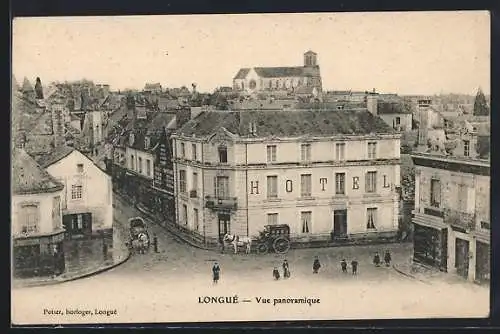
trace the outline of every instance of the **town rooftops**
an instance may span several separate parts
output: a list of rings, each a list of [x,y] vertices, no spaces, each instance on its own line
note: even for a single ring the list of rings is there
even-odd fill
[[[40,166],[36,162],[33,158],[28,155],[23,149],[14,149],[12,156],[12,190],[13,194],[18,195],[44,193],[48,193],[62,190],[65,186],[59,182]]]
[[[377,106],[377,113],[382,115],[383,114],[411,114],[411,110],[405,110],[404,106],[402,103],[393,101],[390,102],[386,101],[378,101]]]
[[[74,151],[74,148],[65,146],[60,146],[62,147],[54,148],[50,153],[37,157],[37,159],[36,160],[38,164],[44,168],[46,168],[51,165],[59,161],[67,156]]]
[[[217,132],[221,127],[233,134],[242,137],[266,137],[270,136],[283,137],[293,137],[306,135],[317,136],[388,134],[392,134],[396,132],[380,118],[373,115],[365,109],[355,110],[317,110],[259,111],[255,110],[249,111],[211,111],[202,113],[197,117],[187,122],[176,134],[186,136],[209,136]],[[251,126],[252,122],[256,131],[251,134]]]

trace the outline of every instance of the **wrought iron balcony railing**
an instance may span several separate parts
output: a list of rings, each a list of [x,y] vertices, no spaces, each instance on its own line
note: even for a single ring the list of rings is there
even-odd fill
[[[444,222],[449,225],[466,231],[471,231],[475,230],[475,214],[468,213],[456,210],[444,209]]]
[[[237,198],[235,197],[222,197],[210,196],[206,196],[205,199],[205,207],[208,208],[216,210],[224,209],[227,210],[236,210],[237,208]]]

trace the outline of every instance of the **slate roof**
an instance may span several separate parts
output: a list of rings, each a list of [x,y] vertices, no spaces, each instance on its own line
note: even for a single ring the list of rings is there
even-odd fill
[[[259,76],[264,78],[285,77],[309,76],[312,76],[306,72],[304,67],[300,66],[301,67],[255,67],[254,69]]]
[[[28,155],[24,150],[18,149],[14,149],[12,156],[12,191],[14,195],[33,194],[59,191],[64,188],[64,185],[59,182],[40,166],[36,162],[33,158]]]
[[[62,147],[54,148],[50,153],[37,157],[36,159],[37,163],[44,168],[46,168],[64,158],[74,151],[74,148],[65,146],[60,146]]]
[[[241,137],[255,137],[250,132],[250,122],[256,122],[256,136],[261,137],[273,136],[282,137],[290,137],[307,135],[318,136],[347,135],[363,135],[372,133],[385,134],[392,134],[396,132],[379,117],[374,116],[364,108],[357,110],[301,110],[279,111],[251,111],[235,112],[219,111],[205,112],[185,124],[177,133],[187,136],[195,135],[201,137],[213,135],[218,129],[223,127],[230,132]]]
[[[396,102],[378,101],[377,106],[377,113],[382,115],[383,114],[409,114],[412,112],[410,111],[406,111],[403,104],[399,102]]]
[[[234,78],[235,79],[244,79],[249,72],[250,70],[250,68],[241,68],[238,72]]]

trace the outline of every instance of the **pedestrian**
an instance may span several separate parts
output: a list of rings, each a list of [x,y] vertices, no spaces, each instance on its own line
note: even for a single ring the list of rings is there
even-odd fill
[[[313,273],[316,274],[317,274],[319,270],[321,267],[320,261],[319,260],[317,256],[316,255],[313,263]]]
[[[390,251],[388,250],[386,250],[384,258],[386,266],[389,267],[392,259],[391,256]]]
[[[343,273],[347,273],[347,263],[345,259],[344,258],[341,262],[341,268]]]
[[[213,283],[216,284],[217,284],[219,279],[220,279],[220,268],[218,263],[216,261],[212,269],[213,275]]]
[[[283,268],[283,277],[285,278],[289,278],[290,276],[289,265],[286,259],[285,259],[282,266]]]
[[[154,252],[157,253],[158,253],[158,239],[156,234],[153,234],[153,242]]]
[[[357,274],[358,263],[354,258],[351,263],[352,269],[352,274],[355,275]]]
[[[373,259],[373,264],[374,262],[375,266],[379,267],[380,265],[380,261],[381,263],[380,257],[378,253],[379,252],[376,252]]]
[[[275,280],[279,280],[280,278],[280,274],[277,268],[278,267],[274,267],[273,272],[273,276]]]

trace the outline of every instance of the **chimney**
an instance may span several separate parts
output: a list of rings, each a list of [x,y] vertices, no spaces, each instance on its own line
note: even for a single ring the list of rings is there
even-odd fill
[[[368,94],[366,98],[367,106],[368,111],[374,115],[375,116],[379,115],[378,114],[378,98],[377,94],[371,93],[369,94]]]

